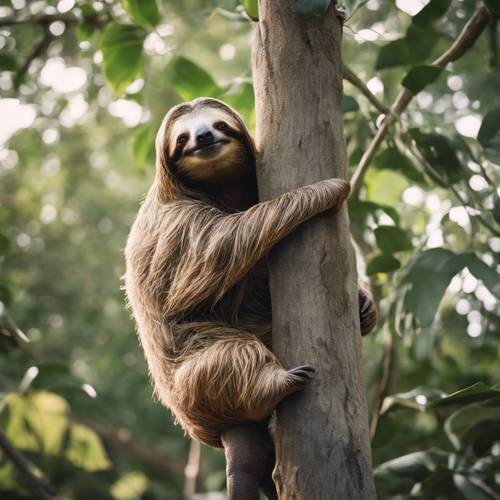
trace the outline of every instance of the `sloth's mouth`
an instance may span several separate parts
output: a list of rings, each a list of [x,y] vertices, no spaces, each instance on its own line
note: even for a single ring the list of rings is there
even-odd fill
[[[191,148],[186,154],[191,155],[191,154],[198,155],[202,155],[214,153],[219,151],[223,146],[229,142],[228,140],[221,139],[216,141]]]

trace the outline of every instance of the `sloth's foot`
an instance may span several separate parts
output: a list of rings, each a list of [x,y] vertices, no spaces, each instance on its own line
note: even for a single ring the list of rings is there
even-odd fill
[[[362,336],[369,334],[373,330],[376,325],[378,317],[378,313],[372,298],[371,294],[366,290],[362,288],[359,288],[358,291],[359,311],[361,332]]]
[[[274,463],[274,447],[264,423],[255,424],[243,424],[229,429],[223,432],[222,439],[226,457],[227,487],[227,500],[259,500],[259,486],[271,500],[277,499],[274,483],[269,481]]]
[[[313,374],[315,373],[315,369],[308,365],[302,365],[297,367],[287,370],[287,380],[288,384],[286,395],[288,395],[301,390],[309,383],[312,378]]]

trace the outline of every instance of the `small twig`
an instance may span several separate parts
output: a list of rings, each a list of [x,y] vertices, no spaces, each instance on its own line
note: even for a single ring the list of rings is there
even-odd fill
[[[19,26],[34,25],[47,26],[56,21],[60,21],[70,25],[79,23],[79,20],[77,17],[54,14],[55,15],[46,15],[37,17],[25,18],[24,19],[8,18],[0,20],[0,28],[4,27],[13,26]]]
[[[385,105],[375,96],[361,79],[348,67],[344,63],[343,68],[343,78],[357,88],[368,100],[381,114],[387,115],[391,113],[390,108]]]
[[[385,398],[389,395],[392,383],[392,378],[395,362],[395,349],[391,333],[386,328],[384,341],[385,347],[383,361],[383,374],[377,389],[370,421],[370,436],[372,440],[376,431],[381,409]]]
[[[191,500],[198,490],[198,482],[200,470],[201,454],[201,445],[197,440],[191,439],[188,460],[184,470],[184,477],[185,477],[183,494],[184,500]]]
[[[30,463],[28,461],[11,443],[1,428],[0,429],[0,447],[13,464],[16,466],[26,479],[31,489],[36,493],[38,497],[48,500],[55,498],[55,491],[53,487],[37,476],[32,472]]]
[[[406,108],[415,95],[407,89],[403,89],[398,95],[391,109],[391,114],[387,115],[382,124],[363,155],[351,179],[351,195],[356,197],[361,187],[366,171],[387,134],[390,126],[393,122],[395,117],[399,117]],[[478,9],[467,23],[458,37],[448,50],[446,51],[431,64],[432,66],[444,68],[448,63],[456,60],[462,56],[466,51],[470,49],[489,22],[491,17],[490,11],[484,6]]]

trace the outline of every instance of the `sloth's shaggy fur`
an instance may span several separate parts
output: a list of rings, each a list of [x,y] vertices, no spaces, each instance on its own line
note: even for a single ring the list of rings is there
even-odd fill
[[[242,120],[230,107],[214,99],[201,98],[171,109],[164,119],[156,140],[157,162],[156,177],[133,225],[126,247],[126,293],[131,306],[156,392],[161,401],[172,410],[179,422],[190,435],[211,446],[222,447],[221,434],[229,428],[243,422],[258,421],[268,416],[280,400],[303,385],[304,377],[283,368],[270,349],[271,308],[268,287],[266,256],[271,248],[300,224],[319,212],[340,207],[349,194],[349,183],[339,179],[325,180],[284,194],[270,201],[257,203],[254,144]],[[228,159],[238,173],[230,186],[241,185],[239,203],[222,197],[226,185],[222,178],[211,183],[200,180],[189,171],[197,166],[183,159],[182,148],[176,146],[175,125],[179,119],[204,110],[217,114],[229,125],[227,137],[232,149]]]

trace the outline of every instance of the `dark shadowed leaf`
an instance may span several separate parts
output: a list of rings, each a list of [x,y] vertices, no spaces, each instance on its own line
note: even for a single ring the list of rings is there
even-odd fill
[[[384,254],[376,256],[369,261],[367,265],[367,274],[372,275],[378,273],[386,273],[394,271],[400,267],[400,261],[393,256]]]
[[[348,95],[344,95],[342,98],[341,109],[342,107],[342,112],[345,113],[351,112],[359,110],[359,106],[357,102],[353,97]]]
[[[242,0],[241,2],[246,12],[251,19],[257,21],[259,16],[258,0]]]
[[[141,74],[143,69],[143,54],[142,47],[146,32],[141,27],[111,23],[105,29],[101,43],[101,48],[103,56],[103,62],[104,74],[107,81],[113,89],[120,93],[124,91],[128,85],[138,78]]]
[[[492,493],[491,488],[487,486],[479,479],[474,479],[474,481],[462,474],[453,474],[453,481],[457,489],[462,493],[465,500],[495,500],[499,497]]]
[[[436,133],[425,133],[417,129],[411,129],[409,132],[430,168],[438,174],[440,178],[452,184],[461,180],[465,171],[456,153],[456,149],[446,136]]]
[[[448,10],[451,4],[452,0],[431,0],[418,14],[413,17],[413,23],[418,25],[424,28],[427,28],[444,15]]]
[[[390,254],[401,251],[413,250],[413,246],[409,237],[404,231],[396,226],[392,226],[380,225],[375,230],[375,234],[377,245],[382,251],[385,254]]]
[[[458,404],[464,404],[487,400],[493,398],[500,397],[500,387],[491,387],[482,382],[479,382],[468,387],[450,394],[430,403],[431,407],[444,406]]]
[[[474,444],[475,441],[489,435],[493,443],[500,435],[500,396],[485,402],[469,404],[453,413],[445,422],[444,427],[446,433],[450,441],[457,450],[463,449],[467,445]]]
[[[485,116],[480,127],[477,138],[483,147],[491,147],[492,143],[500,140],[500,106],[488,112]]]
[[[432,402],[438,400],[444,395],[443,391],[436,389],[424,387],[418,387],[405,393],[394,394],[385,398],[381,411],[381,413],[386,413],[391,410],[402,409],[410,409],[419,411],[423,411]]]
[[[434,319],[435,315],[444,293],[454,275],[464,267],[464,264],[456,261],[456,255],[452,252],[443,248],[435,248],[423,252],[416,257],[407,275],[403,281],[412,284],[405,298],[405,309],[411,311],[419,322],[423,328],[430,325]]]
[[[156,26],[158,24],[160,17],[156,0],[122,0],[122,3],[125,9],[137,24],[142,25]]]
[[[6,236],[0,233],[0,257],[7,255],[10,251],[11,246],[10,241]]]
[[[500,198],[497,193],[495,193],[494,198],[494,204],[492,212],[495,222],[500,225]]]
[[[332,0],[296,0],[294,8],[298,13],[305,15],[323,15],[327,10]]]
[[[386,205],[382,205],[371,201],[361,200],[357,200],[353,201],[351,198],[349,206],[350,213],[352,217],[363,222],[370,213],[377,219],[383,212],[393,220],[395,224],[399,224],[400,218],[397,210],[390,206]]]
[[[403,154],[400,150],[395,147],[388,147],[376,156],[372,163],[374,168],[398,171],[411,180],[420,184],[427,184],[424,176],[415,166],[408,156]]]
[[[17,69],[17,63],[14,57],[8,54],[0,54],[0,71],[16,71]]]
[[[375,67],[377,70],[389,68],[403,65],[403,66],[419,64],[429,60],[431,52],[439,40],[441,36],[434,32],[425,30],[418,26],[411,24],[404,38],[395,40],[383,46],[379,51]]]
[[[471,252],[464,254],[464,261],[469,270],[477,279],[481,280],[490,291],[494,295],[498,298],[500,298],[500,276],[496,270],[483,262],[476,254]]]
[[[492,12],[498,16],[500,16],[500,0],[485,0],[485,3]]]
[[[201,96],[212,97],[217,97],[223,92],[208,72],[193,62],[181,56],[176,58],[167,66],[167,73],[170,79],[172,86],[182,99],[187,100],[191,100]]]
[[[421,481],[424,479],[439,467],[447,467],[448,457],[448,453],[438,450],[428,450],[408,454],[386,462],[380,465],[374,470],[375,476],[379,478],[390,477],[391,475],[406,476],[410,477],[416,482]]]
[[[427,65],[421,65],[413,68],[407,73],[401,84],[414,94],[416,94],[422,90],[428,85],[434,82],[442,72],[443,68]]]

